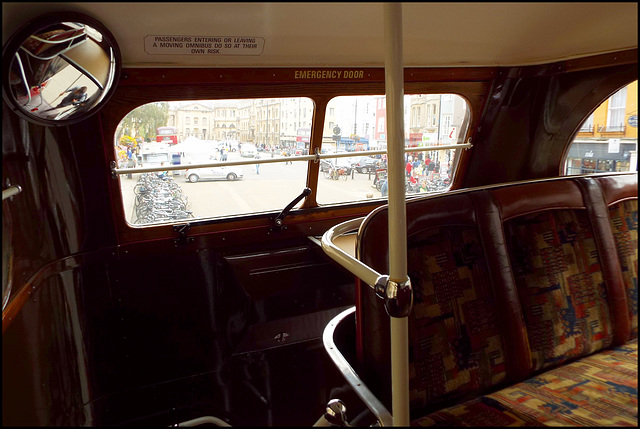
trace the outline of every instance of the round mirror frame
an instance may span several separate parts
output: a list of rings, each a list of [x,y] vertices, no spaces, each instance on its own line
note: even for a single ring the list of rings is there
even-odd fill
[[[11,110],[24,119],[37,124],[49,126],[66,126],[82,121],[98,112],[108,101],[115,91],[120,77],[122,63],[120,49],[114,36],[101,22],[89,16],[76,12],[56,12],[44,15],[34,19],[20,28],[7,40],[2,53],[2,91],[4,100]],[[72,112],[65,118],[59,119],[42,117],[32,113],[21,105],[16,98],[12,87],[11,72],[15,56],[31,35],[41,34],[42,30],[64,22],[68,22],[84,24],[99,32],[111,49],[111,55],[106,84],[97,97],[97,101],[91,101],[92,94],[80,105],[82,109]],[[46,57],[36,59],[50,62],[66,51],[63,50],[50,58]],[[33,90],[31,83],[27,83],[25,92],[29,92],[29,101]],[[50,110],[57,109],[60,105],[47,109]],[[83,108],[87,100],[89,104],[87,108]],[[21,80],[26,75],[22,73]],[[57,97],[62,98],[62,93]]]

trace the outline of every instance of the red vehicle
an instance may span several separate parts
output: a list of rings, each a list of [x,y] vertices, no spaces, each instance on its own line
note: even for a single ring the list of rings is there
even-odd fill
[[[301,155],[308,152],[311,130],[310,128],[297,128],[296,144],[295,155]]]
[[[158,127],[157,130],[156,142],[164,142],[169,144],[174,145],[178,143],[177,132],[177,127],[169,126],[164,127]]]

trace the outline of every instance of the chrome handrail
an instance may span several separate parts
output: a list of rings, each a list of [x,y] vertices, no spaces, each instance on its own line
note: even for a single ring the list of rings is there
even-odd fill
[[[393,318],[402,318],[409,315],[412,305],[412,299],[411,284],[409,278],[403,282],[394,281],[387,275],[383,275],[346,252],[334,243],[335,239],[340,236],[358,229],[365,218],[361,217],[343,222],[328,229],[323,235],[319,242],[311,236],[312,241],[321,246],[325,254],[372,288],[377,296],[383,300],[387,314]]]
[[[224,427],[230,427],[232,426],[220,418],[213,416],[203,416],[197,418],[179,423],[169,426],[170,427],[190,427],[208,424],[211,424],[215,426]]]
[[[337,347],[334,340],[334,335],[337,324],[355,311],[355,306],[342,312],[333,318],[325,328],[323,332],[323,343],[326,350],[333,362],[349,384],[356,393],[378,420],[380,426],[393,426],[393,417],[387,409],[369,389],[359,377]]]
[[[220,161],[207,163],[170,165],[157,167],[123,168],[117,168],[114,160],[112,162],[111,171],[114,176],[126,174],[166,171],[178,171],[190,169],[226,166],[239,166],[282,162],[305,161],[311,161],[318,162],[322,159],[344,158],[371,155],[386,154],[387,150],[370,150],[366,151],[347,152],[324,154],[317,153],[313,155],[304,155],[284,157],[280,156],[271,158],[265,158],[234,161]],[[461,149],[468,149],[472,147],[471,143],[449,145],[416,147],[404,147],[404,152],[421,152],[438,150]]]
[[[321,241],[322,248],[326,254],[357,277],[362,280],[373,288],[381,277],[384,277],[376,271],[352,256],[334,244],[334,240],[339,236],[358,229],[362,222],[366,218],[362,217],[341,223],[327,230],[323,235]]]

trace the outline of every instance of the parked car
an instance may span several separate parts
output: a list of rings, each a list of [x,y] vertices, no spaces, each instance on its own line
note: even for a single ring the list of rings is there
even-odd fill
[[[234,181],[243,177],[243,171],[241,167],[237,166],[221,166],[217,167],[208,167],[189,169],[185,170],[184,175],[186,181],[193,183],[203,180],[223,180]]]
[[[351,164],[356,171],[360,173],[367,173],[375,171],[379,164],[379,160],[375,158],[369,157],[359,157]]]
[[[255,157],[256,153],[257,153],[257,149],[255,145],[243,143],[240,149],[240,153],[241,157],[251,157],[249,158]]]

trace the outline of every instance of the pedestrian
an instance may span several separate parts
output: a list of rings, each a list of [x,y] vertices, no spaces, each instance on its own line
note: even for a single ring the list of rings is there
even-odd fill
[[[130,147],[127,147],[126,155],[127,159],[127,168],[134,168],[135,166],[133,158],[133,153]],[[132,179],[132,173],[128,173],[127,176],[127,178]]]
[[[413,167],[412,164],[411,159],[410,157],[406,165],[406,176],[408,179],[411,175],[411,172]]]
[[[386,197],[388,193],[388,180],[386,179],[385,178],[381,186],[381,195],[382,197]]]
[[[166,171],[159,171],[157,174],[159,178],[163,179],[167,177],[168,177],[168,171],[164,170]],[[165,163],[166,162],[161,162],[161,167],[164,167]]]
[[[431,161],[426,166],[428,174],[428,178],[430,179],[432,178],[435,167],[435,162]]]
[[[258,174],[259,176],[259,172],[260,164],[258,163],[255,164],[256,168],[256,174]],[[256,160],[260,159],[260,156],[258,152],[256,152],[255,158]]]
[[[81,105],[86,101],[87,97],[87,86],[82,86],[80,87],[74,87],[67,90],[61,93],[60,96],[62,96],[66,93],[70,93],[64,97],[60,103],[56,106],[44,111],[49,111],[55,109],[72,105],[76,106]]]

